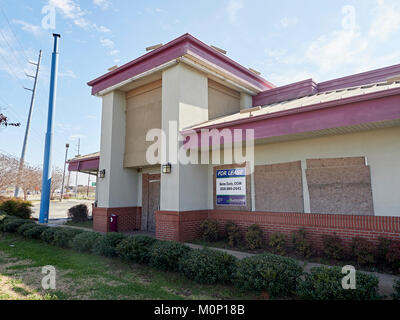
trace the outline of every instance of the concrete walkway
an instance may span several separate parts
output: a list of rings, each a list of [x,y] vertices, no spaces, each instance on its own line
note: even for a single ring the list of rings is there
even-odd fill
[[[361,271],[367,274],[373,275],[377,277],[379,281],[379,288],[378,290],[380,295],[386,296],[387,299],[391,299],[391,296],[394,292],[393,285],[395,281],[400,279],[400,277],[388,274],[382,274],[384,273]],[[242,259],[248,257],[254,256],[255,254],[230,250],[226,249],[209,247],[209,248],[220,251],[225,252],[234,256],[239,259]],[[302,267],[303,267],[305,272],[310,273],[310,270],[315,267],[319,267],[323,266],[328,267],[332,267],[326,265],[315,263],[297,260]],[[203,246],[190,243],[184,243],[194,249],[200,249],[205,247]]]

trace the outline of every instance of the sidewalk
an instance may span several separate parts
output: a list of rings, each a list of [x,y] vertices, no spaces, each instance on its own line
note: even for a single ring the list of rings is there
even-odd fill
[[[367,274],[373,275],[377,277],[379,281],[379,294],[386,296],[390,299],[391,296],[394,292],[393,287],[394,281],[400,279],[399,275],[397,276],[375,272],[361,271]],[[248,253],[219,248],[208,247],[208,248],[225,252],[234,256],[239,259],[242,259],[248,257],[254,256],[255,254]],[[321,264],[315,263],[302,261],[298,260],[301,266],[303,266],[305,272],[309,273],[313,267],[328,266]],[[194,249],[199,249],[204,248],[204,246],[188,243],[184,243]]]

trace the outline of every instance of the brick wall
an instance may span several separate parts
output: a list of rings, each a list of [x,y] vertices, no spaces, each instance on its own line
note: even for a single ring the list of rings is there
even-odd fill
[[[208,213],[207,209],[202,211],[189,211],[185,212],[167,211],[156,211],[156,238],[163,240],[171,240],[183,242],[193,240],[201,237],[200,230],[200,226],[201,222],[208,218]]]
[[[109,222],[111,214],[115,214],[118,215],[118,231],[124,232],[128,231],[139,230],[141,223],[141,207],[124,207],[122,208],[93,208],[93,230],[99,232],[109,232]]]
[[[296,213],[251,212],[246,212],[219,210],[179,212],[160,211],[156,213],[156,218],[157,228],[156,235],[158,239],[181,241],[189,241],[200,237],[200,233],[199,226],[202,221],[207,218],[218,221],[220,230],[222,232],[227,221],[232,221],[238,224],[244,234],[248,227],[253,224],[258,224],[264,232],[264,239],[267,240],[269,235],[274,232],[281,232],[287,235],[288,245],[291,241],[290,233],[301,228],[305,228],[314,247],[318,249],[322,249],[322,237],[329,234],[332,235],[335,233],[342,239],[346,247],[350,248],[352,238],[357,236],[369,239],[377,243],[378,238],[381,236],[389,239],[400,240],[400,217],[359,216],[349,215],[314,214]]]

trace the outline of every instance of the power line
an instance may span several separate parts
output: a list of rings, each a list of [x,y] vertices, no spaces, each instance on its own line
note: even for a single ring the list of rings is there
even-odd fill
[[[29,58],[28,58],[24,49],[24,48],[21,43],[16,36],[12,28],[9,20],[3,8],[3,6],[2,8],[0,4],[0,8],[8,24],[9,28],[17,41],[22,50],[23,55],[25,56],[26,60],[29,60]]]

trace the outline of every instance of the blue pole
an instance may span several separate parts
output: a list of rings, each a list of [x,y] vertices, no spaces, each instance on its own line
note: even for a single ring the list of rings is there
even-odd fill
[[[39,223],[48,223],[49,211],[51,188],[51,173],[52,175],[51,158],[52,142],[54,126],[54,118],[55,114],[54,112],[56,101],[57,80],[58,66],[58,41],[61,36],[58,34],[53,34],[54,40],[54,47],[52,55],[52,60],[50,84],[49,104],[48,111],[47,129],[45,141],[44,159],[42,179],[42,188],[41,195],[40,210]]]

